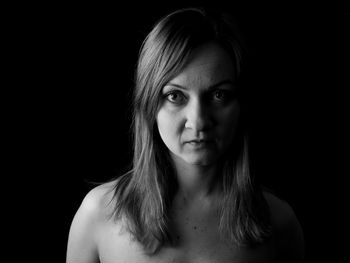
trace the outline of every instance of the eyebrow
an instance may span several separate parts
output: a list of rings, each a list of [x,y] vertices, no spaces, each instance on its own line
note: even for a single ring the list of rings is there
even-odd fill
[[[209,90],[211,90],[223,85],[229,84],[234,85],[234,82],[232,80],[228,79],[224,80],[223,80],[219,82],[208,87]],[[173,86],[178,88],[181,89],[187,90],[188,88],[184,86],[177,84],[169,82],[169,83],[164,86]]]

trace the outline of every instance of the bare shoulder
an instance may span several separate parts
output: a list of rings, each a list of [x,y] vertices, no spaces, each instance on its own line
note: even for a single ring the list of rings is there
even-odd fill
[[[76,214],[76,216],[84,217],[88,220],[93,221],[96,223],[101,220],[111,212],[113,197],[114,182],[109,183],[102,184],[94,188],[87,193],[82,202]]]
[[[276,227],[280,228],[289,224],[290,222],[295,220],[295,214],[291,206],[285,201],[279,198],[275,195],[269,192],[264,192],[264,196],[269,206],[271,214],[271,219],[274,227]]]
[[[281,262],[302,262],[304,257],[304,241],[303,232],[301,226],[293,209],[287,202],[279,198],[273,194],[268,192],[264,192],[264,196],[269,206],[271,215],[271,220],[274,234],[277,246],[277,251],[280,256]]]
[[[98,262],[98,256],[96,240],[97,230],[99,225],[103,224],[111,210],[111,203],[113,195],[113,183],[107,183],[98,186],[89,191],[83,200],[73,219],[70,229],[69,234],[67,252],[67,263],[74,262],[86,262],[91,263]]]
[[[82,202],[81,207],[81,209],[84,209],[93,213],[96,215],[103,215],[107,210],[110,205],[113,198],[113,196],[114,182],[110,182],[108,183],[102,184],[96,187],[89,191]]]

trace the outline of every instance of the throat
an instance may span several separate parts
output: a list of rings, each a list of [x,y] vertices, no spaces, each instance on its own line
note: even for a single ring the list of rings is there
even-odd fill
[[[218,179],[216,167],[212,166],[198,166],[194,165],[188,166],[178,166],[178,164],[176,168],[177,174],[177,180],[179,188],[179,193],[187,200],[199,199],[207,196],[212,194],[216,189]]]

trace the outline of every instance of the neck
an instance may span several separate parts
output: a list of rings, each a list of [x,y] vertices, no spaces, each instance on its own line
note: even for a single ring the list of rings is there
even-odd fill
[[[216,185],[217,167],[216,165],[206,165],[208,166],[200,165],[195,165],[186,163],[181,160],[174,160],[175,169],[176,169],[178,183],[179,189],[178,194],[188,201],[198,199],[205,198],[214,193],[216,188],[215,185]]]

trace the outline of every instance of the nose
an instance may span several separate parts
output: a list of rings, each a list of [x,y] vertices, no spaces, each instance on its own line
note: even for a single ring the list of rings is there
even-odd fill
[[[199,99],[196,99],[187,105],[186,114],[186,119],[185,128],[191,129],[196,133],[197,133],[208,130],[212,127],[213,123],[210,116],[210,110],[208,106],[203,102]]]

